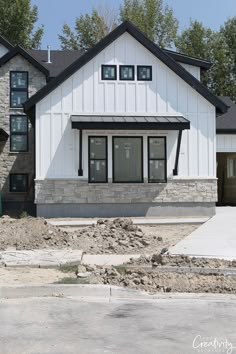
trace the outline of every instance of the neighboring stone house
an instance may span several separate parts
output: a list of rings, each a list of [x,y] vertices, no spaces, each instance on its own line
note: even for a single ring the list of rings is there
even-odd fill
[[[37,215],[51,217],[60,216],[90,216],[179,215],[214,215],[217,197],[216,158],[216,117],[227,111],[228,105],[210,92],[200,81],[201,70],[206,70],[210,64],[205,62],[160,49],[129,22],[124,22],[111,33],[40,90],[24,104],[25,112],[35,120],[36,134],[36,158],[35,201],[37,209]]]

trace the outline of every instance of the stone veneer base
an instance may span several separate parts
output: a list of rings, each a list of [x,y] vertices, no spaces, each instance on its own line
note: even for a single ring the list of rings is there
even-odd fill
[[[49,218],[62,217],[100,217],[104,218],[109,217],[139,217],[143,216],[170,217],[194,217],[211,216],[215,215],[215,203],[134,203],[130,204],[124,203],[109,204],[111,203],[101,204],[95,203],[97,204],[37,204],[37,216]]]

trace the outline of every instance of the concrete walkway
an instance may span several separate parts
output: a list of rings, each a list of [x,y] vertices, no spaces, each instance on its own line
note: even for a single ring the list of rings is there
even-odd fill
[[[216,207],[216,215],[200,227],[187,237],[178,243],[173,247],[169,249],[170,255],[177,255],[181,254],[186,255],[200,257],[212,257],[230,260],[236,260],[236,207]]]
[[[134,224],[137,225],[151,225],[172,224],[201,224],[206,222],[210,218],[206,217],[190,217],[182,218],[178,217],[174,218],[151,218],[145,217],[147,218],[132,218]],[[47,219],[48,223],[49,223],[55,226],[59,226],[64,227],[68,226],[73,227],[90,226],[96,224],[97,224],[97,222],[98,218],[89,218],[87,219],[73,219],[75,220],[67,219]],[[109,219],[115,219],[113,218],[106,218]]]

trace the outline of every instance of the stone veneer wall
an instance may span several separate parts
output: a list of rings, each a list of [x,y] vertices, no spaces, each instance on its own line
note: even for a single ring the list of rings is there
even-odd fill
[[[170,180],[166,183],[157,184],[148,182],[135,184],[132,183],[128,184],[111,183],[103,184],[91,184],[84,180],[74,179],[46,179],[35,181],[35,200],[36,204],[73,204],[115,203],[215,203],[217,200],[217,179],[176,179]]]
[[[4,129],[10,135],[10,115],[19,115],[24,114],[23,109],[10,108],[10,71],[28,71],[29,83],[29,97],[36,93],[39,90],[46,84],[46,80],[45,75],[29,63],[29,62],[19,55],[17,55],[0,68],[0,127]],[[34,130],[31,123],[29,121],[29,151],[24,153],[16,153],[10,152],[10,136],[6,142],[0,142],[0,185],[2,188],[2,193],[3,205],[6,203],[18,203],[25,200],[25,193],[9,193],[9,173],[25,173],[29,174],[29,182],[34,176]],[[27,200],[33,204],[34,196],[33,187]]]

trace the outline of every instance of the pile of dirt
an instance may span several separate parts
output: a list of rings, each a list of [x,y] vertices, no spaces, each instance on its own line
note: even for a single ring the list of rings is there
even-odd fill
[[[209,274],[202,273],[200,268],[198,274],[187,272],[183,274],[175,272],[164,272],[152,271],[139,268],[133,269],[126,268],[125,266],[119,267],[114,267],[106,268],[108,267],[81,266],[85,268],[83,270],[80,265],[80,271],[84,271],[86,273],[78,273],[77,277],[89,276],[89,283],[94,283],[107,284],[125,287],[142,290],[152,294],[160,292],[201,293],[229,293],[236,294],[236,276],[226,276],[222,274],[218,274],[214,273],[214,270]]]
[[[96,225],[80,228],[67,228],[57,227],[50,224],[43,218],[34,218],[30,217],[19,219],[12,219],[8,217],[2,217],[0,220],[0,250],[5,250],[11,248],[18,250],[29,249],[42,249],[46,248],[57,249],[67,248],[80,249],[87,253],[96,254],[108,253],[115,254],[134,254],[138,253],[151,254],[154,252],[160,252],[163,248],[172,246],[195,229],[197,225],[160,225],[152,227],[139,227],[133,224],[132,220],[128,218],[118,218],[114,220],[98,220]]]
[[[131,259],[126,265],[139,266],[143,266],[162,267],[188,267],[193,268],[191,267],[202,268],[236,268],[236,261],[231,261],[220,259],[213,258],[195,257],[191,257],[182,255],[176,256],[172,256],[165,253],[166,249],[164,247],[163,252],[158,254],[154,254],[151,256],[142,256],[138,258]]]

